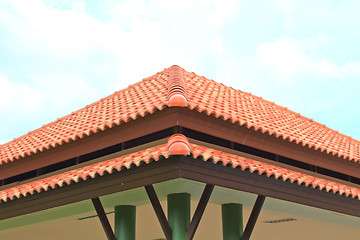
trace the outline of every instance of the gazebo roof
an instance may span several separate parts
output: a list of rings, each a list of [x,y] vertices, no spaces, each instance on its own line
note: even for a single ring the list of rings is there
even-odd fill
[[[302,211],[312,211],[312,217],[320,213],[324,221],[335,221],[342,224],[345,217],[350,224],[357,224],[355,217],[360,217],[360,142],[276,104],[186,71],[177,65],[156,74],[27,134],[0,146],[0,221],[0,230],[16,228],[33,223],[32,217],[39,213],[38,226],[58,225],[60,218],[72,219],[75,214],[85,213],[85,219],[93,216],[95,209],[109,240],[115,237],[100,199],[104,200],[107,209],[126,204],[149,209],[149,199],[163,231],[157,235],[172,239],[172,230],[163,210],[158,197],[187,195],[193,201],[200,197],[193,217],[185,233],[193,238],[208,201],[212,212],[228,203],[248,206],[257,197],[243,236],[249,237],[266,197],[265,214],[274,215],[271,211],[297,214],[302,216]],[[142,218],[152,219],[149,214],[142,212]],[[50,217],[52,208],[60,212]],[[287,228],[286,239],[293,234]],[[221,218],[218,211],[212,218]],[[133,191],[136,196],[126,197]],[[343,234],[348,229],[340,227]],[[207,228],[212,221],[206,220]],[[90,198],[93,206],[88,208]],[[198,189],[203,189],[201,198]],[[284,201],[289,205],[284,210]]]
[[[180,106],[218,118],[228,121],[235,125],[245,126],[250,129],[310,148],[348,160],[358,162],[360,158],[360,142],[348,136],[342,134],[323,125],[292,111],[256,96],[224,85],[187,71],[177,66],[173,66],[154,75],[68,115],[0,146],[0,165],[53,148],[85,137],[145,116],[172,106]]]

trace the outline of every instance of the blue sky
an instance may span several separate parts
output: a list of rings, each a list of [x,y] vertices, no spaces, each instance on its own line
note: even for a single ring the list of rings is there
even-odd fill
[[[120,1],[32,1],[2,0],[0,7],[0,144],[26,133],[95,101],[174,64],[178,64],[188,70],[233,87],[260,96],[315,120],[356,139],[360,139],[360,46],[360,1],[295,1],[291,0],[247,1],[224,0],[218,1],[204,1],[184,0],[176,2],[165,0],[146,1],[142,0]]]

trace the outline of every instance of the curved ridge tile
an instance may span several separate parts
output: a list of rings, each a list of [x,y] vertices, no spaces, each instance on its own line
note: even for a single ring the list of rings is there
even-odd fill
[[[168,102],[168,106],[170,107],[174,106],[187,107],[188,105],[187,95],[185,86],[185,82],[182,68],[176,65],[174,65],[169,69],[168,90],[168,97],[167,95]]]
[[[168,140],[167,146],[169,154],[170,155],[190,155],[190,144],[188,140],[184,135],[180,134],[173,134]]]

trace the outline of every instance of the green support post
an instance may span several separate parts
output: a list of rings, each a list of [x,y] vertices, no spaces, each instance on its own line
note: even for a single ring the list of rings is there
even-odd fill
[[[135,236],[136,214],[136,208],[135,206],[125,205],[118,205],[120,206],[115,206],[115,235],[117,240],[135,240]]]
[[[223,204],[222,207],[222,222],[223,236],[223,240],[239,240],[241,237],[243,233],[243,206],[240,204],[232,203],[228,203],[230,204]]]
[[[188,227],[190,223],[190,194],[186,193],[177,193],[173,194],[169,194],[167,197],[168,211],[168,221],[170,226],[172,230],[173,240],[186,240],[186,235]]]

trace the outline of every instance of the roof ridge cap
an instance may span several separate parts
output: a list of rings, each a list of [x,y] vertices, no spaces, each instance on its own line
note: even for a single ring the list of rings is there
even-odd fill
[[[167,144],[168,154],[171,155],[190,155],[191,149],[191,147],[187,137],[185,135],[177,133],[178,134],[173,134],[168,140]]]
[[[176,65],[174,65],[169,68],[168,89],[168,93],[167,98],[169,107],[175,106],[186,107],[188,106],[188,101],[186,89],[185,84],[184,74],[184,70],[180,67]]]

